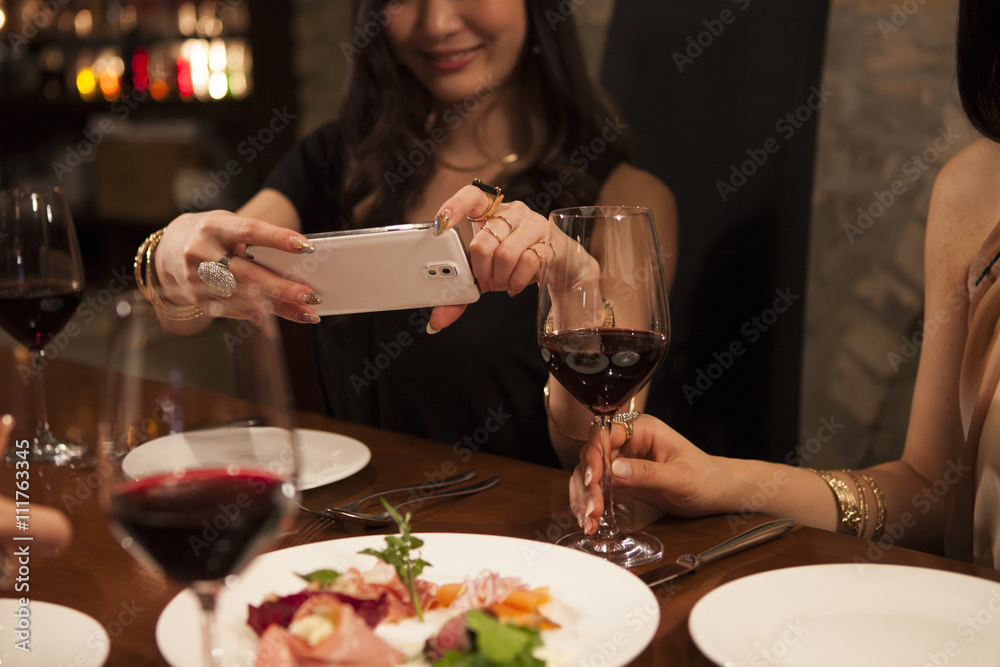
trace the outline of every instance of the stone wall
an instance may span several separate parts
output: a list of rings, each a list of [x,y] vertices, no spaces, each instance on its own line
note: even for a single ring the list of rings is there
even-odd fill
[[[801,410],[801,442],[812,454],[812,467],[859,466],[898,455],[903,443],[917,364],[923,303],[923,235],[932,182],[943,163],[971,140],[970,128],[960,108],[954,78],[954,39],[958,1],[912,0],[838,0],[831,8],[823,85],[834,93],[821,114],[812,221]],[[821,433],[825,421],[837,426]],[[827,443],[825,436],[834,430],[836,436]]]
[[[821,111],[812,226],[801,405],[801,441],[813,467],[858,466],[896,455],[902,446],[916,366],[917,333],[922,310],[922,261],[924,224],[931,187],[939,167],[973,137],[960,109],[954,82],[954,35],[957,0],[835,0],[831,6],[823,86],[834,93]],[[333,117],[347,67],[343,47],[351,42],[349,4],[346,0],[295,0],[296,75],[300,83],[300,134]],[[592,73],[598,70],[614,0],[586,0],[575,11]]]

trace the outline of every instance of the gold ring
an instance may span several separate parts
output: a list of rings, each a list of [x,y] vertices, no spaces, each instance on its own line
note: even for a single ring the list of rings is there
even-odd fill
[[[527,249],[534,253],[539,260],[540,264],[545,265],[550,262],[555,260],[556,253],[554,247],[550,242],[546,241],[540,241],[533,244]],[[551,249],[553,257],[547,262],[535,248],[536,245],[545,245]]]
[[[490,234],[498,243],[498,244],[502,243],[502,239],[491,229],[484,225],[481,230]]]
[[[514,228],[511,222],[505,216],[497,214],[499,215],[494,215],[492,219],[499,219],[503,221],[508,225],[509,231],[509,235],[513,233]]]
[[[472,222],[481,223],[488,222],[493,216],[503,199],[502,191],[499,187],[486,185],[480,179],[476,178],[473,182],[473,186],[477,187],[491,198],[491,200],[487,210],[483,215],[476,218],[466,215],[467,219]]]
[[[634,427],[633,422],[639,417],[641,413],[634,411],[617,414],[612,418],[612,424],[616,423],[620,424],[625,428],[626,436],[622,446],[631,439],[634,433]]]

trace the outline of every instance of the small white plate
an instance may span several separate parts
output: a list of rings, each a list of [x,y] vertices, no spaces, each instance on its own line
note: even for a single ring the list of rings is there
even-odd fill
[[[0,662],[4,667],[53,666],[70,665],[82,667],[101,667],[109,655],[109,638],[104,628],[93,618],[79,611],[56,604],[32,600],[26,608],[29,616],[17,615],[25,612],[17,599],[1,599],[0,607]],[[17,647],[25,638],[16,634],[19,630],[29,632],[26,647],[28,652]]]
[[[548,667],[586,665],[617,667],[627,665],[649,645],[659,624],[659,606],[655,596],[639,578],[624,569],[582,552],[544,542],[490,535],[433,533],[418,535],[425,541],[420,556],[430,563],[420,577],[438,584],[459,582],[486,569],[519,578],[531,587],[549,586],[553,600],[542,611],[562,627],[541,633]],[[240,585],[221,594],[217,616],[227,657],[233,665],[253,665],[258,639],[246,623],[248,604],[258,605],[270,593],[287,594],[303,590],[303,581],[295,574],[324,569],[370,568],[378,561],[372,556],[357,553],[366,548],[383,549],[386,544],[384,535],[369,535],[313,543],[260,555],[239,577]],[[175,597],[162,612],[156,627],[156,642],[165,659],[175,667],[197,667],[201,648],[198,626],[198,601],[188,590]],[[414,619],[379,626],[375,633],[407,654],[420,650],[426,638],[437,631],[449,615],[446,609],[428,612],[422,624]]]
[[[252,446],[266,446],[268,436],[278,430],[270,427],[212,429],[173,434],[151,440],[131,451],[122,462],[123,471],[127,477],[137,478],[199,464],[203,465],[213,462],[202,457],[199,442],[211,442],[211,458],[225,464],[239,463],[240,451],[246,451],[248,436]],[[368,447],[356,439],[334,433],[305,429],[296,429],[300,451],[299,490],[307,490],[345,479],[364,468],[370,460],[371,453]],[[230,450],[225,447],[228,442],[235,444]]]
[[[764,665],[788,667],[930,665],[950,667],[1000,665],[1000,583],[971,576],[918,567],[861,563],[794,567],[761,573],[728,582],[704,596],[693,608],[688,622],[693,642],[716,664],[735,667]]]

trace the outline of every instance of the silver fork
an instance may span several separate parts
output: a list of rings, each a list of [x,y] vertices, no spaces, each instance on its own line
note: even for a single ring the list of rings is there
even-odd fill
[[[299,509],[312,514],[330,519],[338,519],[360,523],[366,525],[386,525],[392,523],[393,519],[388,511],[377,513],[364,513],[344,508],[347,506],[323,509],[313,509],[305,507],[300,504]],[[408,505],[433,499],[474,494],[495,486],[499,481],[499,477],[495,476],[478,483],[463,487],[437,491],[426,495],[416,494],[392,506],[396,511]],[[408,489],[427,488],[427,484],[408,487],[400,487]],[[387,492],[382,492],[371,496],[382,495]]]

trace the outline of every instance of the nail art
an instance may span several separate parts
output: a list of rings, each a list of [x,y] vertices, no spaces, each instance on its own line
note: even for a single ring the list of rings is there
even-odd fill
[[[305,304],[312,305],[316,305],[322,303],[322,298],[318,295],[314,293],[303,293],[298,296],[299,302]]]
[[[438,213],[434,221],[433,231],[435,236],[439,235],[450,228],[450,212],[446,210]]]
[[[433,327],[432,327],[430,323],[428,322],[426,326],[426,332],[431,335],[437,334],[440,330]]]
[[[295,244],[295,249],[303,253],[308,254],[315,252],[315,248],[307,239],[299,237],[301,238],[293,239],[293,243]]]
[[[584,485],[589,486],[593,478],[593,472],[592,467],[588,466],[585,471],[584,476]]]
[[[318,324],[320,321],[320,317],[314,314],[310,313],[299,313],[297,316],[297,320],[303,323],[314,324]]]

